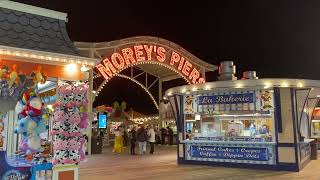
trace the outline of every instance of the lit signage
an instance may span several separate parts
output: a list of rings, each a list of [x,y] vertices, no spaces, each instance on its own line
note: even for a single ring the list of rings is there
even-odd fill
[[[191,145],[190,148],[190,155],[191,157],[202,158],[225,159],[239,160],[258,161],[268,161],[271,159],[270,154],[268,148],[263,148],[243,147],[233,147],[213,146],[203,146]]]
[[[206,96],[202,96],[198,97],[198,104],[201,105],[220,104],[228,104],[247,103],[251,103],[255,102],[255,94],[253,93],[245,93],[243,94],[236,94],[220,95]]]
[[[99,64],[96,67],[104,78],[107,80],[111,79],[114,75],[127,68],[134,65],[143,64],[157,64],[162,65],[168,68],[173,70],[177,73],[183,77],[189,82],[193,84],[204,83],[205,79],[201,75],[201,74],[195,65],[193,64],[187,59],[177,52],[168,48],[162,46],[151,44],[141,44],[123,48],[118,51],[113,53],[111,56],[106,58]]]

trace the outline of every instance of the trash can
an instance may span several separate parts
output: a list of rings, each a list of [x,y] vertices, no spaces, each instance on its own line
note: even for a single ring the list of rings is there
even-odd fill
[[[102,139],[104,139],[100,136],[94,136],[92,137],[91,152],[93,154],[101,154],[102,152]]]
[[[318,141],[313,141],[310,143],[311,149],[311,159],[313,160],[317,160],[318,153],[317,142]]]

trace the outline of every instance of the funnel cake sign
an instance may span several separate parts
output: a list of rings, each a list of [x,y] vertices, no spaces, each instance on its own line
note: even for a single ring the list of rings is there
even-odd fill
[[[193,84],[204,83],[205,79],[201,75],[201,74],[195,65],[187,59],[177,52],[168,48],[161,46],[153,44],[141,44],[135,45],[129,47],[125,47],[115,52],[110,56],[101,61],[96,67],[104,78],[107,80],[111,79],[114,75],[131,66],[142,64],[156,64],[161,65],[176,72],[177,73],[190,83]]]

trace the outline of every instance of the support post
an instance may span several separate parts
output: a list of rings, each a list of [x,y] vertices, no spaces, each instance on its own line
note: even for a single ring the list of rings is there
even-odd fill
[[[202,76],[204,79],[205,81],[206,79],[206,72],[205,68],[202,68],[202,73],[201,71]]]
[[[91,155],[91,151],[92,137],[92,122],[94,118],[93,113],[93,103],[95,96],[93,93],[93,69],[92,67],[89,71],[89,93],[88,93],[89,95],[88,100],[89,98],[88,109],[88,113],[89,117],[88,120],[89,126],[87,127],[88,139],[88,155]],[[94,52],[92,48],[90,52],[90,57],[94,58]]]
[[[163,127],[163,122],[162,115],[160,113],[163,111],[160,111],[161,106],[160,103],[162,99],[162,81],[163,81],[159,76],[158,78],[158,97],[159,95],[158,100],[158,107],[159,107],[158,111],[160,123],[160,125],[159,129]]]

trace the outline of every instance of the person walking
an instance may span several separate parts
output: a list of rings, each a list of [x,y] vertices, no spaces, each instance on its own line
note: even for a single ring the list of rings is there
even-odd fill
[[[135,126],[131,129],[130,133],[130,137],[131,149],[131,155],[135,155],[136,154],[135,151],[135,147],[137,139],[136,136],[137,138],[136,131],[136,127]]]
[[[139,154],[141,155],[145,154],[146,150],[146,142],[148,138],[147,136],[147,132],[144,126],[145,125],[140,125],[142,126],[138,129],[137,134],[137,139],[139,147]]]
[[[155,135],[155,132],[152,125],[150,125],[148,131],[147,130],[148,140],[150,144],[150,148],[151,146],[150,150],[150,154],[153,154],[154,152]]]
[[[164,145],[165,145],[166,129],[165,128],[161,128],[161,144]]]
[[[121,126],[119,126],[115,132],[115,140],[114,144],[113,153],[121,154],[119,153],[123,152],[124,148],[123,150],[123,130]]]
[[[168,125],[167,129],[168,135],[169,144],[172,145],[173,143],[173,132],[172,127],[171,129]]]

